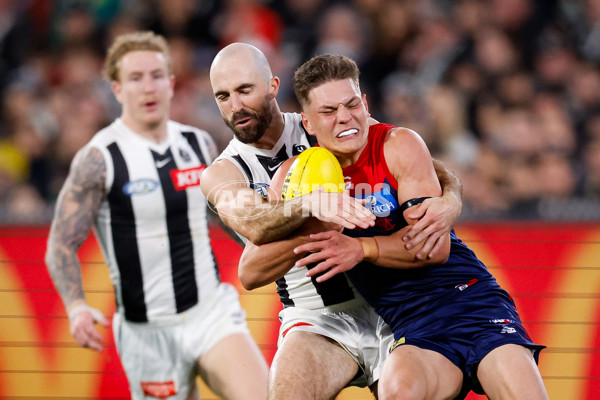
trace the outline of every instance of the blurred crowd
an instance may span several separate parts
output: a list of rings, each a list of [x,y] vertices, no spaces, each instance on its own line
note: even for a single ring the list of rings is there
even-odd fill
[[[426,141],[434,156],[444,161],[462,178],[464,185],[463,220],[505,219],[600,220],[600,0],[103,0],[0,0],[0,223],[47,223],[52,216],[53,206],[75,152],[99,130],[119,115],[120,109],[101,73],[104,53],[117,34],[148,28],[169,38],[177,81],[171,119],[209,130],[222,150],[232,136],[220,117],[212,93],[207,71],[215,54],[222,46],[235,41],[251,42],[265,52],[282,83],[279,99],[283,111],[299,111],[291,83],[294,70],[312,55],[324,53],[344,54],[356,60],[362,70],[361,81],[373,118],[417,131]]]

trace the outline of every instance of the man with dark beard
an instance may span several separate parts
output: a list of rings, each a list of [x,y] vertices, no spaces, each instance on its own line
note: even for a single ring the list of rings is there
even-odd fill
[[[268,189],[275,172],[284,161],[310,147],[314,143],[302,126],[300,113],[281,113],[276,98],[279,88],[279,79],[273,76],[265,55],[257,47],[235,42],[221,50],[211,65],[210,79],[216,101],[225,122],[233,131],[235,136],[225,150],[201,176],[201,188],[210,202],[216,207],[223,222],[239,234],[256,244],[267,243],[287,236],[298,228],[306,234],[331,229],[332,223],[351,229],[372,227],[374,216],[360,202],[340,193],[314,193],[286,202],[285,211],[282,202],[268,203]],[[344,275],[324,286],[306,276],[307,268],[289,268],[275,256],[255,269],[239,271],[241,283],[249,290],[275,281],[284,309],[280,314],[281,326],[277,352],[271,368],[269,380],[269,399],[333,399],[345,386],[352,385],[374,387],[391,341],[389,328],[366,302],[357,293]],[[420,220],[412,234],[412,242],[417,243],[426,239],[422,252],[422,258],[439,249],[437,238],[449,232],[460,212],[460,183],[442,168],[440,175],[445,195],[427,200],[414,218]],[[329,207],[321,207],[323,201],[329,201]]]
[[[266,97],[263,104],[259,107],[261,108],[254,113],[244,109],[232,115],[231,122],[228,118],[223,120],[229,128],[235,133],[235,137],[241,142],[245,144],[252,144],[259,141],[269,127],[273,119],[273,115],[270,111],[269,106],[269,98]],[[254,126],[247,124],[253,117],[256,121]],[[241,128],[237,128],[238,124]]]

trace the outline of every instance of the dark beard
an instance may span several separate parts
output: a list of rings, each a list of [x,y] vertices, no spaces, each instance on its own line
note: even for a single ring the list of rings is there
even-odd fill
[[[241,142],[247,144],[251,144],[257,142],[264,134],[268,128],[271,122],[273,117],[270,106],[269,100],[267,96],[263,105],[255,114],[244,109],[237,113],[233,114],[231,120],[224,119],[224,121],[229,128],[233,131],[235,137]],[[242,128],[237,128],[235,124],[238,121],[246,118],[253,118],[256,120],[256,124]]]

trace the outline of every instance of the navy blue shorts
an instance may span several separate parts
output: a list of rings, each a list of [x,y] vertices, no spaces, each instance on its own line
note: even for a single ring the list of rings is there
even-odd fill
[[[478,363],[492,350],[506,344],[518,344],[531,349],[537,364],[539,353],[545,346],[534,344],[523,326],[516,310],[514,302],[508,293],[497,285],[496,281],[476,282],[468,287],[450,289],[453,293],[443,301],[415,317],[392,325],[394,332],[395,342],[391,350],[400,345],[408,344],[440,353],[461,369],[465,377],[460,399],[464,398],[470,390],[483,395],[483,391],[476,376]]]

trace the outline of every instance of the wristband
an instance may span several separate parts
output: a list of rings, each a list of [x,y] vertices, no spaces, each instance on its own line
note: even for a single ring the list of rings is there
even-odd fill
[[[66,309],[68,315],[70,315],[74,309],[79,309],[81,305],[87,305],[87,304],[86,300],[82,299],[78,299],[78,300],[73,301]]]
[[[379,255],[379,249],[377,241],[374,237],[361,237],[359,239],[361,243],[364,255],[363,260],[365,261],[374,263],[377,259]]]
[[[79,300],[75,302],[68,308],[67,313],[70,320],[73,321],[78,314],[82,312],[89,312],[92,316],[95,321],[104,321],[105,318],[101,311],[90,306],[83,300]]]

